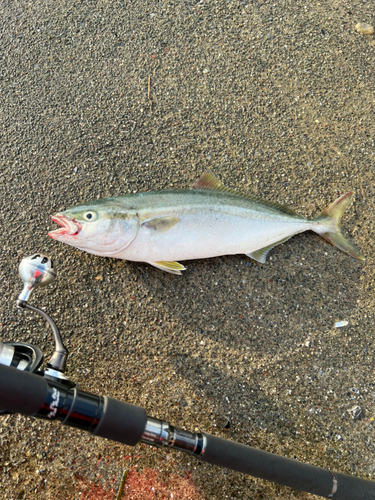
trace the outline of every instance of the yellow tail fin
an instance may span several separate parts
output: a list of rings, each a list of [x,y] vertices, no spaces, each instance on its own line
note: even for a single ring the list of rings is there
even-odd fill
[[[320,215],[313,219],[314,222],[318,222],[322,223],[313,230],[327,240],[333,245],[345,253],[359,260],[365,260],[365,259],[359,250],[348,240],[345,237],[342,233],[339,225],[341,217],[343,213],[352,200],[353,196],[352,191],[343,195],[339,198],[323,211]]]

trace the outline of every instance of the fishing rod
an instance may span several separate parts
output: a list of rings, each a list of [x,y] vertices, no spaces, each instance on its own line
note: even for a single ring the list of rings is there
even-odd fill
[[[144,408],[105,396],[101,396],[81,390],[64,374],[68,352],[64,346],[57,326],[45,312],[26,303],[35,287],[47,285],[56,278],[56,269],[49,258],[39,253],[22,260],[19,273],[25,284],[17,302],[18,307],[28,309],[43,316],[52,328],[55,345],[55,350],[45,369],[41,369],[43,355],[38,347],[21,342],[0,342],[0,414],[16,413],[52,421],[56,420],[65,425],[87,431],[93,435],[133,446],[140,442],[156,447],[170,448],[190,454],[202,461],[290,487],[323,497],[338,500],[375,500],[375,482],[361,479],[300,462],[201,432],[191,432],[177,428],[165,421],[147,416]]]

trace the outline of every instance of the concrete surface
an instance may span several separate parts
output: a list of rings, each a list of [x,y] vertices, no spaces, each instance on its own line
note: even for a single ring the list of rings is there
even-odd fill
[[[22,257],[37,251],[50,255],[58,265],[59,277],[53,287],[35,292],[32,303],[46,308],[60,328],[70,352],[68,373],[83,389],[140,404],[151,414],[186,429],[198,429],[326,468],[374,480],[374,224],[374,38],[354,31],[358,21],[375,25],[373,3],[358,1],[159,1],[12,1],[1,1],[0,90],[1,295],[0,300],[0,339],[33,342],[50,354],[52,348],[45,322],[15,309],[15,301],[22,287],[16,270]],[[303,215],[314,216],[346,190],[354,190],[355,200],[341,220],[344,230],[367,257],[364,264],[345,255],[312,233],[300,235],[273,250],[264,266],[242,256],[188,262],[183,277],[168,275],[146,265],[95,257],[48,239],[47,232],[54,227],[49,215],[86,200],[133,192],[191,186],[208,167],[228,186],[294,207]],[[54,425],[14,415],[0,419],[0,496],[7,499],[88,499],[82,484],[94,484],[113,499],[125,467],[141,471],[155,468],[166,485],[172,476],[190,479],[196,489],[193,498],[222,499],[314,498],[306,494],[203,464],[189,457],[139,446],[134,450]],[[363,418],[355,420],[349,411],[359,405]],[[344,328],[335,328],[336,321],[349,321]],[[127,489],[124,498],[137,498]]]

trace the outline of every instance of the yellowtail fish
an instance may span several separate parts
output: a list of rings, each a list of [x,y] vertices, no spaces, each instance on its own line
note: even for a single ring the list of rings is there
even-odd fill
[[[344,194],[315,218],[308,220],[287,207],[237,192],[222,185],[212,172],[206,171],[190,190],[172,190],[125,195],[94,201],[79,205],[52,216],[52,220],[62,226],[48,234],[52,239],[66,243],[79,249],[96,255],[145,262],[170,273],[179,274],[186,268],[177,261],[206,258],[234,254],[244,254],[264,264],[268,252],[275,246],[304,231],[311,230],[322,236],[342,251],[357,259],[365,260],[358,249],[344,237],[339,228],[341,215],[352,200],[353,193]]]

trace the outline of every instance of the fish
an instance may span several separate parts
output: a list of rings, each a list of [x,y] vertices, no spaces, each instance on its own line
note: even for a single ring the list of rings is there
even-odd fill
[[[277,203],[266,201],[254,196],[240,193],[223,185],[211,171],[206,171],[190,189],[144,192],[101,199],[78,205],[51,216],[52,221],[58,224],[59,228],[48,233],[51,238],[95,255],[148,263],[161,270],[178,275],[186,269],[179,261],[209,258],[225,255],[244,254],[261,263],[265,263],[267,255],[271,249],[299,233],[311,230],[323,237],[340,250],[357,259],[364,260],[362,254],[342,233],[339,225],[342,214],[352,200],[353,192],[348,192],[340,197],[313,219],[306,219],[291,209]]]

